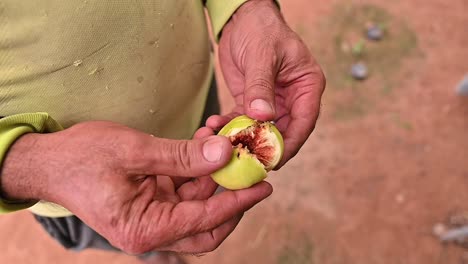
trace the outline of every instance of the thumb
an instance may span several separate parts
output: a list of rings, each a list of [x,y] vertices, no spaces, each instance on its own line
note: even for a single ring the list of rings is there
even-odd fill
[[[275,107],[275,81],[277,73],[277,63],[275,51],[268,49],[267,50],[261,51],[256,50],[255,52],[250,54],[249,59],[246,60],[245,69],[244,112],[252,118],[264,121],[274,120],[276,112]]]
[[[202,139],[186,140],[175,140],[155,138],[153,143],[146,152],[144,166],[145,174],[149,174],[158,175],[194,177],[205,176],[210,174],[223,167],[230,160],[232,152],[232,145],[228,138],[221,136],[210,136]]]

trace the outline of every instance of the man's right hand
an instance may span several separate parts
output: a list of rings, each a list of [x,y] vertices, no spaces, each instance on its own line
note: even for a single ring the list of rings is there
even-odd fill
[[[227,191],[214,195],[217,186],[208,175],[225,165],[231,157],[232,147],[227,138],[212,135],[212,131],[207,128],[200,129],[193,140],[171,140],[159,138],[110,122],[89,122],[79,124],[60,132],[47,134],[26,134],[16,141],[11,148],[4,162],[1,176],[2,190],[6,198],[25,200],[44,200],[62,205],[107,239],[115,246],[130,254],[140,254],[155,250],[191,253],[201,253],[214,250],[234,229],[240,220],[244,212],[271,194],[273,188],[268,183],[262,182],[249,189],[237,191]]]

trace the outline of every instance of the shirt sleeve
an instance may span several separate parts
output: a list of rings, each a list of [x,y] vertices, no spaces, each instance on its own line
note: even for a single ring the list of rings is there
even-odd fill
[[[18,138],[27,133],[41,133],[56,132],[64,129],[57,122],[46,113],[26,113],[9,116],[0,119],[0,165],[2,165],[9,149]],[[29,208],[36,204],[36,202],[12,201],[7,200],[0,197],[0,214],[5,214]]]
[[[219,40],[219,35],[221,32],[224,25],[228,22],[230,18],[241,5],[249,0],[206,0],[206,7],[208,11],[209,17],[210,15],[211,24],[214,36],[217,41]]]
[[[224,26],[239,7],[243,4],[249,0],[207,0],[205,4],[209,14],[211,21],[212,31],[216,41],[219,41],[219,36]],[[276,0],[277,4],[279,8],[279,0]]]

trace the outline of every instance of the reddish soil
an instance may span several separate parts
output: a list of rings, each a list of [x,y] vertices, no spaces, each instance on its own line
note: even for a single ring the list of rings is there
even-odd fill
[[[387,77],[397,80],[392,89],[383,95],[371,90],[379,87],[379,81],[371,78],[357,87],[363,93],[369,91],[365,98],[373,106],[352,117],[336,118],[336,109],[356,99],[347,87],[338,87],[332,82],[328,85],[323,104],[323,112],[316,130],[297,157],[280,171],[268,177],[276,190],[272,196],[249,212],[235,231],[216,251],[201,257],[186,257],[189,263],[198,264],[231,263],[284,264],[288,263],[309,264],[449,264],[468,263],[468,250],[454,245],[442,245],[432,234],[433,226],[457,212],[468,211],[468,98],[457,97],[454,92],[455,86],[468,71],[468,2],[464,0],[420,0],[398,1],[368,0],[364,1],[351,1],[355,4],[367,3],[383,8],[394,17],[404,19],[412,31],[416,33],[419,56],[404,58],[397,72]],[[138,263],[129,256],[89,250],[82,253],[66,252],[46,236],[27,212],[0,217],[0,239],[3,249],[0,255],[0,263]],[[283,0],[283,10],[290,25],[298,30],[320,62],[326,61],[334,45],[322,27],[323,21],[331,19],[336,6],[349,1]],[[221,98],[225,111],[232,103],[225,89],[221,87]],[[332,72],[333,64],[326,62],[325,73]]]

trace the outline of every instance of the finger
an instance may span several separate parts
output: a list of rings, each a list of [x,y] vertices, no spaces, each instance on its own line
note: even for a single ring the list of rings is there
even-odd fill
[[[157,190],[154,199],[176,203],[180,202],[180,200],[176,193],[174,186],[174,183],[170,177],[164,176],[156,176],[157,180],[156,184]]]
[[[219,130],[234,118],[242,114],[236,112],[232,112],[226,115],[214,115],[209,117],[206,122],[206,126],[211,128],[212,129],[217,131]]]
[[[272,188],[270,184],[266,182],[262,182],[250,188],[236,191],[226,191],[212,197],[204,201],[188,201],[179,203],[174,209],[172,213],[173,217],[173,221],[171,222],[174,226],[183,227],[176,230],[176,235],[184,237],[208,231],[222,224],[236,215],[243,213],[267,197],[272,193]]]
[[[199,139],[208,137],[215,134],[212,128],[208,127],[200,127],[195,133],[193,137],[193,139]]]
[[[146,223],[144,226],[145,233],[139,236],[140,242],[144,241],[145,248],[142,248],[137,251],[146,251],[150,247],[154,249],[181,239],[209,231],[221,225],[230,219],[245,212],[264,199],[272,193],[272,188],[270,184],[266,182],[262,182],[250,188],[236,191],[226,191],[211,197],[203,201],[184,201],[174,206],[170,206],[166,203],[164,207],[160,202],[154,201],[154,205],[150,205],[143,216],[141,222]]]
[[[174,184],[174,188],[177,190],[179,188],[184,184],[190,181],[195,178],[186,177],[182,177],[172,176],[169,178],[171,178]]]
[[[230,160],[232,151],[232,146],[230,142],[226,137],[220,136],[210,136],[206,138],[190,140],[174,140],[158,138],[153,138],[147,145],[143,146],[141,151],[127,161],[126,167],[130,173],[149,175],[161,175],[174,176],[193,177],[206,176],[223,167]]]
[[[276,115],[275,106],[275,93],[274,89],[276,76],[278,72],[278,57],[274,49],[270,48],[265,48],[261,49],[256,49],[250,52],[247,57],[245,67],[245,78],[244,101],[244,111],[251,118],[264,121],[274,120]]]
[[[213,195],[216,190],[218,186],[209,175],[204,177],[200,177],[193,180],[182,185],[176,192],[183,201],[194,200],[203,200],[207,199]]]
[[[196,254],[200,254],[213,251],[233,232],[238,225],[241,220],[243,215],[239,215],[229,220],[213,230],[202,233],[197,234],[192,236],[181,239],[169,245],[163,247],[157,250],[178,252],[185,253]]]
[[[197,130],[194,135],[193,138],[196,139],[204,138],[209,136],[214,135],[214,134],[213,130],[207,127],[202,127]],[[171,177],[175,187],[175,189],[177,189],[182,185],[187,182],[191,180],[190,178],[186,177],[179,177],[173,176],[175,177]]]
[[[313,131],[320,113],[320,102],[325,86],[325,78],[323,74],[320,70],[314,71],[311,73],[303,76],[303,79],[293,84],[291,88],[297,89],[297,94],[301,94],[295,100],[291,107],[290,118],[288,122],[288,126],[283,135],[284,137],[284,155],[282,160],[276,169],[280,168],[282,166],[289,160],[294,157]]]

